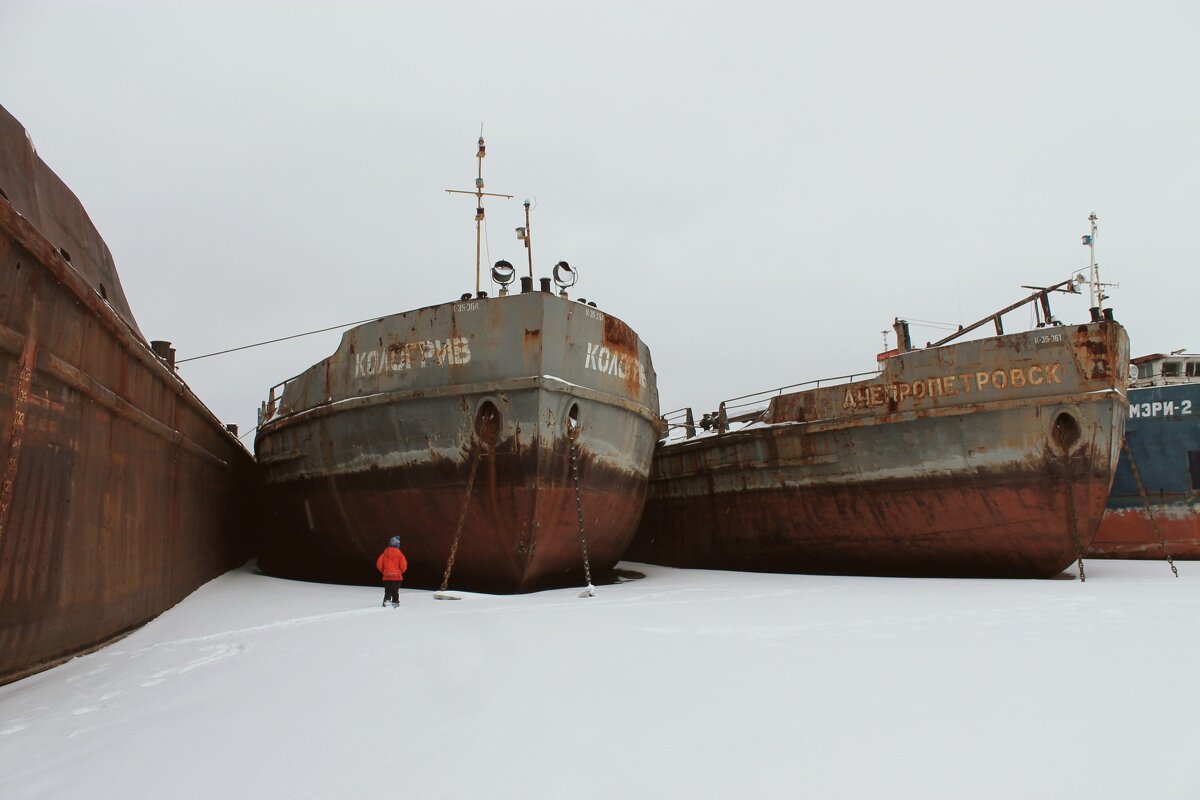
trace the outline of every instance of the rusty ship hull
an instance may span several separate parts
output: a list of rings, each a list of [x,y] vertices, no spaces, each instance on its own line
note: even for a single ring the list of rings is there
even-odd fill
[[[373,562],[391,535],[400,534],[409,563],[405,586],[438,587],[443,578],[457,531],[460,535],[449,584],[454,588],[514,593],[585,580],[584,544],[592,571],[599,573],[615,564],[630,542],[642,509],[653,448],[659,433],[657,390],[649,350],[623,322],[594,308],[539,290],[449,303],[385,317],[347,332],[335,354],[271,393],[256,444],[264,497],[263,539],[258,562],[266,571],[290,577],[363,583],[379,581]]]
[[[759,419],[744,428],[664,444],[655,455],[645,513],[627,559],[672,566],[757,571],[903,576],[1051,577],[1081,556],[1099,524],[1116,463],[1126,406],[1121,376],[1128,347],[1125,331],[1115,322],[1103,321],[1082,326],[1052,328],[900,353],[886,359],[877,377],[774,396]]]
[[[105,642],[148,621],[207,581],[251,557],[249,541],[238,528],[246,509],[245,485],[253,477],[251,456],[145,342],[128,307],[110,253],[76,197],[36,155],[21,124],[0,107],[0,424],[5,445],[0,487],[0,682],[12,681]]]
[[[1126,429],[1126,446],[1122,451],[1104,519],[1089,551],[1091,557],[1161,559],[1170,554],[1171,558],[1200,560],[1200,381],[1170,385],[1131,388],[1128,394],[1130,405]]]

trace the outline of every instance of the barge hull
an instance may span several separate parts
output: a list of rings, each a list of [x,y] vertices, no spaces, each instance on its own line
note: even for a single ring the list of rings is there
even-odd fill
[[[914,479],[806,489],[801,492],[784,489],[744,492],[736,505],[710,499],[706,504],[683,500],[653,502],[642,525],[656,535],[640,539],[625,558],[679,567],[771,572],[931,577],[1053,577],[1078,557],[1064,487],[1064,469],[1042,473],[1049,490],[1022,488],[1030,476],[998,474],[992,479],[975,477],[949,482]],[[1094,530],[1107,487],[1106,478],[1077,482],[1072,498],[1079,530]]]
[[[742,429],[666,444],[655,455],[645,513],[627,559],[674,566],[782,572],[965,577],[1051,577],[1082,555],[1095,534],[1112,479],[1127,404],[1113,369],[1128,353],[1124,330],[1109,321],[1053,334],[1015,335],[904,354],[890,359],[877,379],[777,396],[760,420]]]
[[[380,489],[374,480],[336,480],[336,488],[295,486],[273,501],[274,506],[302,509],[306,500],[314,513],[312,530],[302,513],[275,522],[274,530],[287,530],[292,544],[268,547],[269,556],[259,563],[268,572],[315,580],[364,584],[379,582],[373,562],[380,552],[379,538],[399,534],[410,567],[405,576],[405,587],[439,588],[450,553],[452,537],[464,500],[466,475],[459,486],[403,490]],[[481,496],[469,504],[452,574],[452,586],[487,591],[527,591],[541,587],[583,582],[584,573],[574,488],[547,486],[536,488],[514,487],[498,476],[493,481],[487,455],[480,468]],[[621,476],[610,491],[589,490],[582,495],[591,569],[601,575],[623,555],[641,512],[644,493],[633,479]],[[317,534],[339,523],[325,516],[331,509],[355,507],[349,521],[356,535],[334,540]],[[399,482],[398,476],[384,473],[377,480]],[[508,525],[498,525],[497,517],[508,520]]]
[[[247,508],[244,486],[253,477],[251,456],[143,340],[125,303],[108,251],[75,197],[34,154],[19,123],[0,108],[0,278],[0,426],[5,444],[0,473],[0,683],[13,681],[103,643],[150,620],[207,581],[253,555],[240,526]]]

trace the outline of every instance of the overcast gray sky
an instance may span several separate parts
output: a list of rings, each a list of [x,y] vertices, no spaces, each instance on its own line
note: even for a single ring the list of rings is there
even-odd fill
[[[172,340],[179,358],[449,300],[475,287],[473,200],[442,191],[472,188],[480,123],[488,144],[486,189],[516,196],[488,203],[488,261],[525,258],[512,232],[523,220],[522,199],[534,197],[535,273],[565,259],[581,271],[577,292],[632,326],[652,350],[664,412],[688,404],[707,411],[723,398],[789,383],[871,369],[893,317],[968,323],[1022,296],[1021,285],[1059,281],[1087,263],[1087,215],[1099,213],[1098,259],[1136,354],[1200,346],[1197,242],[1200,122],[1200,4],[1193,2],[602,2],[81,2],[0,0],[0,102],[28,128],[42,157],[80,197],[112,251],[134,313],[147,337]],[[249,430],[268,388],[333,352],[339,331],[180,366],[182,376],[219,417]],[[1055,309],[1066,322],[1086,319],[1087,298],[1059,298]],[[941,336],[936,328],[913,328],[920,342]]]

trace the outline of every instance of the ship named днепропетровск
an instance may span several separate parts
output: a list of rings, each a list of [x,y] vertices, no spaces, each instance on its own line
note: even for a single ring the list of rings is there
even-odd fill
[[[511,264],[499,261],[492,277],[503,286],[500,296],[488,297],[477,288],[475,296],[383,317],[346,331],[335,353],[274,390],[263,408],[256,444],[265,510],[259,562],[265,571],[286,576],[359,582],[376,582],[374,559],[392,534],[399,534],[410,565],[405,586],[436,587],[452,574],[452,587],[511,593],[590,580],[590,570],[613,567],[628,545],[642,511],[652,452],[661,430],[655,376],[648,348],[624,322],[583,301],[565,298],[574,271],[561,261],[554,273],[562,292],[551,293],[549,277],[535,290],[531,271],[515,294],[506,292],[514,274]],[[479,167],[477,229],[483,216],[482,167]]]
[[[898,349],[881,355],[882,371],[869,377],[815,382],[727,402],[705,421],[716,431],[663,444],[656,452],[644,516],[626,559],[678,567],[858,575],[1050,577],[1081,557],[1100,521],[1117,459],[1126,407],[1124,375],[1129,343],[1124,328],[1096,306],[1090,324],[1062,325],[1050,321],[1048,291],[1072,289],[1078,278],[1041,291],[950,338],[994,319],[998,336],[912,350],[906,324],[897,320]],[[1047,327],[1003,336],[1000,315],[1030,301],[1040,304]]]
[[[152,619],[207,581],[251,557],[250,539],[243,528],[252,476],[252,456],[175,374],[169,342],[146,343],[127,304],[110,252],[75,195],[38,157],[23,126],[0,106],[0,424],[5,445],[0,487],[0,683],[14,680],[103,643]]]
[[[1088,553],[1090,557],[1154,559],[1163,558],[1200,559],[1200,354],[1175,353],[1142,356],[1132,361],[1132,383],[1127,394],[1130,402],[1124,443],[1104,518]]]

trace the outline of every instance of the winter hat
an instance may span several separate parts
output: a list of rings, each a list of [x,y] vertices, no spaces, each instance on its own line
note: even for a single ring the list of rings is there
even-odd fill
[[[391,547],[399,548],[401,541],[399,535],[392,537],[389,541],[388,546]]]

